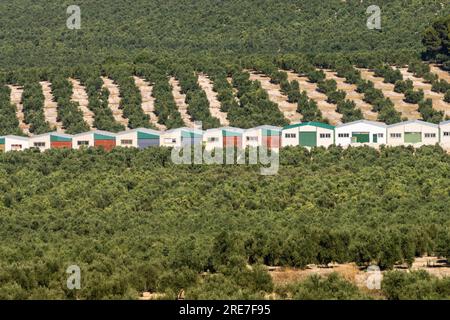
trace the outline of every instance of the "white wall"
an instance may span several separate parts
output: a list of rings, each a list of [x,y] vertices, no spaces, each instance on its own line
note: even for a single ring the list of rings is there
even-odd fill
[[[284,130],[282,131],[281,142],[281,147],[292,146],[299,146],[299,136],[300,132],[317,132],[317,146],[320,147],[320,146],[327,147],[334,144],[334,131],[330,129],[315,126],[311,125],[304,125],[306,126],[301,126]],[[286,138],[286,134],[295,134],[295,136],[290,138]],[[321,134],[329,134],[329,137],[321,137]]]
[[[173,132],[167,133],[165,132],[161,134],[160,140],[161,146],[170,147],[181,147],[181,130],[176,130]],[[174,140],[174,142],[171,141]]]
[[[138,146],[138,141],[137,137],[138,133],[136,132],[128,132],[116,136],[116,146],[125,147],[133,147],[137,148]],[[132,140],[132,145],[122,144],[122,140]]]
[[[351,143],[352,139],[352,133],[356,133],[365,132],[369,133],[369,138],[370,140],[369,145],[374,143],[373,140],[373,135],[376,134],[378,135],[377,142],[378,145],[385,144],[387,143],[386,135],[386,128],[381,127],[377,126],[367,123],[356,123],[345,126],[341,127],[336,127],[335,132],[335,137],[336,145],[346,146],[351,145],[361,145],[361,143]],[[340,134],[348,134],[348,137],[339,137]]]
[[[446,123],[448,124],[442,125],[440,126],[441,144],[445,149],[450,149],[450,123]],[[447,133],[447,135],[444,134]]]
[[[243,141],[243,148],[251,147],[256,148],[262,145],[262,129],[249,129],[244,132],[242,137]],[[252,138],[252,139],[256,138],[258,140],[248,140],[248,138]]]
[[[412,145],[418,147],[425,145],[433,145],[439,142],[439,128],[437,128],[419,123],[410,123],[402,125],[397,125],[393,127],[387,129],[388,137],[388,145],[393,146],[408,145]],[[404,132],[421,132],[422,136],[422,143],[418,143],[414,144],[404,142]],[[427,138],[424,136],[428,133],[433,133],[436,135],[435,138]],[[400,138],[390,137],[395,133],[401,134]]]
[[[223,149],[223,139],[222,130],[206,130],[203,136],[203,142],[205,145],[205,149],[208,150],[219,149]],[[211,141],[211,139],[215,139],[215,141]]]
[[[78,145],[78,141],[88,141],[89,143],[89,145],[85,147],[94,147],[94,133],[87,133],[79,136],[74,136],[72,140],[72,145],[73,149],[78,149],[81,147],[79,146]]]
[[[50,149],[51,147],[51,139],[50,135],[44,135],[46,136],[36,137],[30,137],[29,142],[29,147],[32,148],[32,147],[41,149],[40,150],[40,151],[44,151]],[[43,143],[41,142],[45,143],[45,145],[44,147],[40,147],[34,146],[34,143]]]
[[[29,148],[29,141],[20,139],[6,137],[5,140],[5,152],[16,150],[17,151],[21,151]],[[13,145],[20,145],[22,147],[18,148]]]

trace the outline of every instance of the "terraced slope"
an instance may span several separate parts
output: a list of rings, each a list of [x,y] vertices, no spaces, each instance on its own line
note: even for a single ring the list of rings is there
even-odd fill
[[[373,121],[377,120],[378,113],[372,111],[372,105],[363,101],[364,95],[356,91],[357,86],[353,84],[349,84],[345,82],[345,78],[338,77],[335,71],[325,69],[321,69],[325,74],[327,79],[332,79],[336,81],[338,90],[343,90],[346,94],[346,99],[354,101],[356,105],[362,112],[365,119]]]
[[[53,93],[52,95],[51,88],[51,83],[47,81],[41,81],[40,83],[45,98],[44,103],[44,113],[45,119],[49,124],[50,126],[55,128],[59,132],[63,132],[62,123],[58,121],[57,120],[58,111],[57,110],[57,104],[54,100]]]
[[[30,125],[25,123],[24,121],[24,117],[22,99],[23,88],[19,86],[11,85],[7,86],[9,87],[11,91],[10,100],[11,98],[11,103],[15,105],[16,109],[16,116],[19,122],[19,127],[25,134],[29,134]]]
[[[330,123],[334,125],[341,124],[342,115],[336,111],[336,105],[328,103],[326,95],[317,91],[317,84],[309,82],[307,77],[299,75],[292,71],[286,71],[288,75],[288,80],[293,81],[295,80],[299,82],[301,92],[302,90],[306,91],[309,99],[316,101],[321,112],[323,117],[328,119]]]
[[[250,72],[250,80],[254,81],[258,81],[261,83],[261,87],[267,92],[271,101],[277,104],[280,111],[284,116],[290,123],[294,123],[298,122],[302,119],[302,115],[296,111],[297,109],[297,104],[288,102],[287,97],[282,94],[280,86],[278,84],[274,84],[270,82],[270,78],[266,75],[254,72]]]
[[[79,80],[71,78],[69,80],[71,83],[73,87],[73,91],[71,99],[74,102],[78,103],[79,107],[83,114],[83,118],[86,123],[88,124],[91,129],[95,129],[93,125],[95,116],[93,112],[88,108],[89,103],[88,96],[85,89],[81,84]]]
[[[162,125],[163,124],[158,123],[158,116],[154,113],[155,107],[155,99],[152,95],[153,87],[145,80],[136,76],[133,76],[136,85],[141,93],[142,101],[142,111],[150,117],[150,121],[157,129],[162,130],[167,130],[166,126]]]
[[[179,112],[186,126],[192,128],[194,127],[194,123],[191,118],[189,114],[187,112],[188,106],[185,101],[186,99],[186,95],[181,93],[181,88],[179,83],[178,80],[173,77],[169,77],[169,84],[171,85],[172,89],[172,93]]]
[[[395,92],[394,89],[394,85],[390,83],[384,83],[383,78],[375,76],[373,72],[368,69],[360,68],[359,69],[361,72],[361,76],[363,79],[373,81],[375,88],[382,90],[383,93],[386,98],[390,98],[394,104],[397,111],[401,112],[402,116],[412,120],[420,119],[422,117],[418,111],[418,104],[413,104],[407,103],[404,101],[404,94]]]
[[[115,121],[125,126],[126,127],[128,127],[128,119],[124,118],[123,113],[123,111],[119,108],[120,104],[120,93],[119,89],[112,79],[110,79],[106,77],[101,77],[104,84],[103,86],[108,89],[109,93],[108,103],[111,110],[113,114]]]
[[[438,65],[434,64],[430,64],[430,68],[431,72],[437,75],[438,75],[439,78],[446,81],[450,83],[450,73],[446,71],[441,69]]]
[[[207,75],[200,73],[198,76],[198,83],[201,88],[205,93],[207,97],[209,104],[209,109],[212,117],[218,118],[222,126],[228,126],[229,122],[227,118],[227,113],[220,111],[221,104],[217,97],[219,95],[213,89],[213,84]]]
[[[450,104],[444,101],[444,94],[435,92],[431,90],[432,86],[431,84],[425,82],[424,78],[418,78],[414,76],[410,71],[409,73],[407,68],[398,68],[402,74],[405,80],[409,79],[409,80],[413,81],[414,89],[417,90],[421,89],[424,91],[424,95],[425,99],[431,99],[433,102],[433,108],[440,111],[444,111],[446,115],[450,116]]]

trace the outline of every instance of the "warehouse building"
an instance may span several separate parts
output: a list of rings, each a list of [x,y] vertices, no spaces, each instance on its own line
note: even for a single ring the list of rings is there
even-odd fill
[[[336,145],[346,146],[351,145],[366,144],[379,145],[387,143],[387,133],[387,128],[386,124],[379,122],[364,120],[359,120],[351,122],[338,125],[335,129],[335,141]]]
[[[15,151],[22,151],[28,148],[29,148],[29,139],[28,137],[24,137],[12,135],[7,135],[5,136],[1,136],[0,139],[0,151],[4,152]]]
[[[327,147],[334,144],[334,131],[335,127],[331,125],[323,123],[317,122],[306,122],[294,124],[287,126],[282,129],[282,147],[291,146],[316,147]]]
[[[280,148],[281,144],[281,134],[282,128],[274,126],[266,125],[254,127],[244,131],[243,136],[243,148],[250,147],[260,147],[262,146],[268,149],[276,149]]]
[[[179,147],[193,145],[198,144],[202,144],[203,135],[204,133],[202,130],[185,127],[169,130],[161,133],[160,140],[160,145],[167,147]]]
[[[450,120],[446,120],[448,121],[441,122],[439,125],[440,131],[440,142],[443,147],[447,149],[450,149]]]
[[[52,133],[47,133],[39,135],[34,136],[29,138],[29,147],[37,148],[43,151],[50,149],[60,149],[65,148],[72,149],[72,135],[65,134],[56,132],[50,132]]]
[[[418,120],[412,120],[390,125],[387,128],[387,142],[389,146],[412,145],[419,148],[422,145],[433,145],[439,142],[439,125]]]
[[[82,147],[99,147],[104,149],[108,151],[112,150],[116,145],[116,134],[106,131],[97,130],[93,131],[77,134],[73,136],[72,145],[73,149],[78,149]]]
[[[143,149],[149,147],[156,147],[160,146],[160,139],[161,133],[160,131],[144,128],[137,128],[137,129],[126,131],[120,132],[116,134],[116,146],[127,147],[133,147]]]
[[[243,148],[243,137],[245,130],[239,128],[229,127],[220,127],[222,128],[209,129],[205,131],[203,138],[205,145],[205,149],[207,150],[228,148],[232,147]]]

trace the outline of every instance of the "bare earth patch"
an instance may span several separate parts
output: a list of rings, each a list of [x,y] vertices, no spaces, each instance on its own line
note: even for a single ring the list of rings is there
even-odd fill
[[[136,85],[140,91],[142,99],[142,111],[150,117],[150,122],[159,130],[166,130],[166,127],[163,125],[158,123],[158,116],[154,113],[155,107],[155,99],[152,95],[153,88],[148,82],[141,78],[134,76],[134,80]]]
[[[205,93],[209,102],[209,109],[212,116],[219,119],[221,126],[228,126],[229,122],[227,118],[227,113],[221,111],[220,109],[221,105],[219,100],[217,98],[218,94],[213,89],[213,84],[207,75],[200,73],[198,76],[198,83],[199,85]]]
[[[291,123],[298,123],[302,119],[302,115],[296,111],[297,109],[297,104],[288,102],[287,97],[282,94],[281,90],[280,85],[271,83],[269,77],[265,75],[258,73],[254,72],[250,72],[250,80],[254,81],[258,81],[261,83],[261,87],[267,92],[271,101],[277,104],[279,109],[283,114],[286,119]]]
[[[450,73],[446,71],[441,69],[438,65],[434,64],[430,64],[430,71],[435,74],[438,75],[439,78],[446,81],[450,83]]]
[[[103,87],[107,88],[110,94],[109,95],[108,103],[111,110],[113,114],[115,121],[125,126],[126,127],[128,127],[128,119],[124,118],[123,116],[123,112],[120,108],[120,103],[121,99],[120,96],[120,92],[117,86],[112,79],[110,79],[106,77],[102,77],[102,80],[104,84]]]
[[[85,89],[77,79],[70,78],[69,80],[71,83],[73,87],[73,91],[71,99],[74,102],[78,103],[79,107],[83,114],[83,118],[86,123],[88,124],[91,129],[95,129],[93,126],[95,114],[88,108],[89,103],[88,96]]]
[[[295,80],[299,82],[300,88],[301,91],[305,90],[309,98],[315,101],[318,105],[323,117],[328,119],[331,124],[337,125],[342,123],[342,115],[336,111],[336,105],[328,103],[326,95],[317,91],[317,84],[309,82],[307,76],[301,76],[292,71],[285,71],[288,75],[288,80],[291,81]]]
[[[57,132],[61,132],[65,131],[62,128],[62,123],[57,121],[57,117],[58,113],[57,108],[57,104],[54,100],[54,98],[51,91],[51,83],[47,81],[42,81],[40,83],[45,98],[44,103],[44,110],[45,120],[49,123],[51,127],[56,128]]]
[[[416,90],[422,89],[424,91],[425,99],[431,99],[433,102],[433,108],[439,111],[444,111],[446,116],[450,116],[450,104],[444,101],[444,94],[439,93],[431,91],[432,85],[428,83],[426,83],[424,79],[415,77],[412,73],[408,72],[407,68],[398,68],[402,74],[404,78],[404,80],[408,79],[412,81],[415,89]]]
[[[186,99],[186,95],[181,93],[181,88],[179,84],[178,80],[173,77],[169,77],[169,82],[172,88],[172,93],[179,112],[184,122],[187,127],[194,128],[194,123],[191,118],[187,111],[188,106],[185,101]]]
[[[22,100],[23,88],[19,86],[10,85],[8,86],[11,90],[10,99],[12,104],[15,105],[16,109],[16,116],[19,122],[19,127],[25,134],[29,134],[29,132],[30,126],[24,122],[24,117]]]
[[[380,77],[376,77],[373,72],[367,69],[360,68],[362,78],[366,80],[371,80],[374,84],[375,88],[382,90],[385,97],[390,99],[394,104],[397,111],[401,112],[402,116],[407,118],[410,120],[416,120],[422,118],[418,110],[418,104],[413,104],[407,103],[404,101],[404,94],[395,92],[394,89],[394,85],[390,83],[384,83],[383,81],[384,79]]]
[[[331,70],[323,69],[322,71],[326,74],[326,78],[335,80],[337,84],[337,89],[346,92],[346,99],[354,101],[356,105],[362,112],[365,119],[373,121],[376,121],[378,117],[378,113],[372,111],[372,106],[364,101],[363,102],[364,95],[356,91],[357,87],[356,85],[346,83],[344,78],[338,77],[336,73]]]

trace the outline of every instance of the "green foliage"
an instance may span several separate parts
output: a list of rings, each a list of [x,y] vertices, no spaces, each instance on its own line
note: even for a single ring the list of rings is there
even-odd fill
[[[362,119],[364,118],[362,113],[360,109],[356,107],[356,105],[354,101],[348,100],[342,100],[337,103],[337,107],[336,111],[342,114],[343,114],[342,121],[344,123],[350,122]]]
[[[79,109],[79,104],[71,101],[72,94],[73,88],[72,84],[68,81],[66,77],[61,75],[55,75],[50,78],[51,84],[52,93],[57,103],[58,108],[57,109],[58,113],[57,120],[61,122],[67,133],[74,134],[88,131],[89,127],[87,123],[84,122],[82,113]]]
[[[353,284],[344,279],[338,273],[333,273],[326,277],[322,277],[318,275],[312,275],[305,280],[293,285],[288,286],[286,290],[295,300],[364,300],[369,299],[368,296],[361,293],[357,287]]]
[[[450,89],[445,93],[444,100],[445,102],[450,103]]]
[[[5,85],[0,85],[0,135],[5,135],[12,134],[21,135],[23,134],[19,128],[19,122],[16,116],[16,107],[10,103],[10,98],[11,92],[10,88]]]
[[[440,63],[445,63],[449,60],[450,28],[450,15],[435,20],[429,27],[424,30],[423,34],[422,43],[426,47],[425,58],[435,60]]]
[[[44,104],[45,98],[42,89],[41,85],[37,81],[28,83],[24,84],[24,89],[22,99],[24,118],[25,123],[30,124],[30,132],[35,134],[39,134],[44,133],[51,131],[50,125],[45,121],[44,110]]]
[[[422,89],[420,89],[417,91],[415,91],[410,89],[405,92],[405,97],[404,101],[408,103],[416,104],[423,100],[424,98],[424,93]]]
[[[433,123],[438,124],[443,121],[444,117],[444,112],[433,109],[433,101],[430,99],[420,101],[418,111],[419,111],[421,115],[423,120],[429,122]]]
[[[382,283],[382,293],[390,300],[436,300],[443,299],[448,300],[450,297],[450,278],[448,277],[441,279],[435,277],[424,271],[413,271],[409,273],[398,271],[392,271],[385,274]]]
[[[327,122],[327,120],[322,118],[322,114],[317,104],[314,100],[308,98],[306,91],[302,91],[298,100],[298,104],[297,109],[298,112],[303,115],[303,122],[313,121],[320,122]]]
[[[414,88],[413,81],[408,79],[404,81],[402,80],[400,80],[396,81],[395,84],[394,91],[398,93],[404,93],[409,90],[413,90]]]

